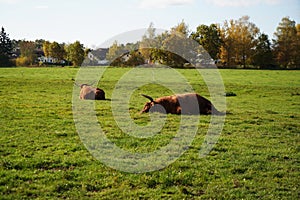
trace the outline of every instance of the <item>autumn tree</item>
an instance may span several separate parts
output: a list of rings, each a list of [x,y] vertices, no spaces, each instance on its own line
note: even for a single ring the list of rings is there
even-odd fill
[[[150,25],[142,39],[139,49],[145,59],[149,63],[157,63],[165,65],[172,67],[182,67],[191,62],[196,60],[197,51],[193,51],[195,47],[195,43],[197,47],[199,44],[191,39],[190,38],[190,32],[186,23],[183,21],[169,31],[166,31],[158,35],[155,34],[155,30],[152,23]]]
[[[251,64],[252,60],[253,51],[256,45],[258,34],[259,36],[259,29],[254,23],[250,22],[248,16],[244,16],[237,20],[230,20],[229,23],[226,20],[221,32],[222,38],[224,42],[221,54],[221,58],[227,61],[227,65],[230,64],[241,65],[245,68],[247,64]]]
[[[110,48],[109,49],[107,55],[106,53],[106,58],[110,63],[110,65],[119,66],[121,65],[122,61],[120,56],[127,52],[129,52],[130,51],[126,50],[124,45],[119,45],[117,41],[114,41],[114,42]]]
[[[162,64],[163,64],[167,56],[165,51],[163,50],[163,46],[164,40],[170,36],[169,32],[167,31],[166,31],[162,33],[156,36],[155,36],[154,40],[151,45],[155,47],[154,48],[152,47],[150,52],[150,63],[154,63],[156,62]],[[147,57],[145,57],[146,59],[147,61]]]
[[[295,53],[294,51],[295,59],[295,65],[299,70],[300,66],[300,24],[297,24],[296,27],[297,32],[295,46]]]
[[[299,64],[299,51],[300,47],[299,42],[299,27],[297,32],[297,30],[296,23],[288,17],[284,17],[279,24],[274,34],[275,36],[274,45],[275,57],[278,64],[284,68],[293,68],[297,67],[297,64]]]
[[[0,37],[0,67],[12,65],[11,64],[9,61],[9,58],[11,54],[13,49],[12,42],[9,37],[9,36],[5,31],[3,27],[1,28]]]
[[[221,34],[222,45],[221,45],[219,58],[220,58],[223,65],[230,66],[235,65],[234,53],[235,45],[234,37],[235,25],[234,20],[227,21],[227,19],[220,30]]]
[[[37,58],[37,56],[35,52],[36,48],[35,42],[31,41],[27,41],[23,40],[24,41],[19,42],[19,45],[21,56],[16,60],[17,66],[26,66],[33,65],[35,62]]]
[[[120,48],[117,41],[113,41],[115,42],[111,45],[113,46],[110,46],[107,54],[106,55],[106,59],[110,61],[112,61],[117,57],[120,55]]]
[[[48,41],[44,41],[42,48],[44,53],[45,57],[50,57],[50,52],[49,54],[50,50],[50,44],[52,44]]]
[[[81,66],[82,62],[83,63],[85,56],[84,58],[84,54],[85,54],[83,45],[78,41],[75,42],[65,47],[66,55],[67,60],[71,61],[73,64],[73,66]]]
[[[151,56],[153,52],[157,46],[156,33],[155,35],[156,28],[155,30],[154,25],[155,24],[151,23],[150,24],[145,34],[145,36],[144,34],[141,41],[139,44],[139,51],[147,62],[148,63],[152,63],[153,61],[152,56]]]
[[[258,28],[254,23],[250,22],[249,21],[249,17],[247,16],[243,16],[243,17],[238,20],[237,19],[236,25],[237,23],[236,38],[237,45],[236,52],[236,60],[239,64],[240,62],[245,69],[246,65],[246,64],[250,64],[252,58],[253,52],[254,54],[253,49],[256,45],[257,40],[256,40],[259,33],[260,32]]]
[[[190,31],[189,32],[187,24],[183,21],[176,26],[172,28],[171,29],[170,34],[164,39],[162,49],[163,47],[164,52],[163,53],[164,57],[163,61],[165,62],[161,64],[164,64],[173,67],[181,67],[188,63],[188,59],[192,57],[190,53],[192,42],[192,41],[188,39]]]

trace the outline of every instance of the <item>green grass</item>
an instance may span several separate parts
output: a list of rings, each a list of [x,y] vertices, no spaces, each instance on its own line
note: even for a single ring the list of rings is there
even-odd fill
[[[136,174],[118,171],[107,166],[94,158],[84,146],[76,130],[73,119],[72,104],[73,78],[75,80],[78,68],[0,68],[0,156],[0,199],[55,199],[59,198],[80,199],[92,198],[97,199],[159,199],[163,198],[172,199],[300,199],[300,193],[300,133],[300,71],[220,70],[227,92],[238,95],[226,97],[228,114],[222,134],[210,154],[204,158],[199,158],[199,151],[208,127],[210,116],[201,116],[198,132],[189,149],[177,160],[167,167],[158,171]],[[134,138],[122,132],[113,119],[110,101],[97,101],[96,106],[97,118],[107,136],[121,148],[134,152],[150,152],[166,145],[178,127],[179,116],[169,115],[163,131],[150,139]],[[137,124],[144,125],[150,121],[148,114],[142,115],[138,114],[146,100],[138,95],[145,92],[154,97],[172,93],[168,89],[158,85],[148,84],[134,92],[129,105],[130,115]],[[111,98],[115,83],[131,68],[108,68],[99,84],[106,92],[107,98]],[[185,75],[196,92],[208,97],[208,91],[200,76],[193,70],[179,70],[179,72]]]

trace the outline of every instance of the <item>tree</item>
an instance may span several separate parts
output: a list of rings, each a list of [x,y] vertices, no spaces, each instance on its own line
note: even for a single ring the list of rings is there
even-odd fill
[[[191,34],[192,39],[196,40],[209,54],[214,60],[217,60],[220,52],[220,48],[222,44],[222,40],[220,30],[217,26],[216,24],[211,24],[210,26],[204,25],[200,25],[197,27],[197,31]]]
[[[298,62],[299,62],[299,32],[297,35],[297,29],[295,21],[292,20],[288,17],[284,17],[279,24],[274,34],[276,38],[274,41],[274,45],[275,57],[276,60],[279,65],[285,68],[292,68],[296,67]]]
[[[143,65],[145,62],[145,60],[142,54],[138,50],[134,50],[132,51],[131,51],[129,55],[129,59],[125,62],[124,63],[125,66],[134,66]]]
[[[81,45],[79,41],[77,41],[71,44],[66,46],[66,56],[67,60],[71,61],[73,64],[73,66],[81,66],[81,65],[83,62],[85,57],[84,56],[84,48],[82,44]]]
[[[227,61],[227,65],[235,64],[236,65],[242,65],[245,69],[245,67],[252,62],[253,51],[256,45],[257,39],[258,34],[259,36],[259,30],[257,26],[253,23],[249,21],[249,16],[244,16],[236,20],[230,20],[230,22],[225,21],[224,25],[221,32],[222,38],[224,42],[223,47],[221,50],[221,57],[223,61]]]
[[[36,48],[36,46],[34,42],[32,41],[26,41],[24,40],[19,43],[19,44],[21,55],[16,61],[18,66],[22,66],[24,65],[28,66],[29,65],[33,65],[36,60],[37,56],[35,52]]]
[[[49,54],[50,48],[50,44],[52,44],[48,41],[45,41],[43,44],[43,48],[42,46],[45,57],[50,57],[50,52]]]
[[[43,47],[43,45],[45,41],[44,39],[36,39],[35,42],[36,49],[42,49]]]
[[[153,23],[150,23],[150,24],[144,36],[143,36],[141,41],[139,45],[139,51],[143,56],[148,63],[152,63],[152,57],[151,55],[155,47],[156,49],[157,45],[157,42],[155,33],[156,29],[154,27]]]
[[[200,46],[189,37],[190,32],[186,23],[183,21],[169,31],[166,31],[158,35],[155,35],[155,30],[152,23],[150,25],[146,33],[143,37],[139,48],[140,52],[148,63],[158,63],[172,67],[183,67],[188,63],[192,64],[191,62],[196,60],[197,52],[195,45],[195,43],[198,48]]]
[[[163,50],[163,46],[164,40],[170,36],[169,32],[167,31],[164,32],[156,36],[155,37],[153,41],[151,41],[151,46],[149,58],[149,63],[153,63],[157,62],[163,64],[165,59],[167,58],[166,52]],[[148,60],[146,55],[145,58],[147,60]]]
[[[91,48],[85,48],[84,51],[84,57],[87,57],[89,53],[93,51]]]
[[[1,67],[6,66],[10,66],[11,64],[9,60],[11,54],[13,49],[12,42],[9,37],[9,36],[5,31],[3,27],[1,28],[0,37],[0,65]]]
[[[163,64],[173,67],[182,67],[187,63],[188,63],[187,59],[190,58],[191,40],[187,39],[189,38],[189,32],[188,27],[183,20],[181,23],[171,29],[170,34],[169,33],[165,39],[164,38],[162,49],[163,47],[164,52],[163,53]]]
[[[253,64],[260,67],[261,68],[269,68],[273,66],[274,65],[272,49],[271,48],[271,43],[267,35],[263,33],[258,37],[257,45],[255,48],[253,58]]]
[[[234,40],[233,35],[235,27],[234,21],[232,20],[231,19],[228,23],[227,19],[224,23],[222,28],[220,29],[222,42],[223,42],[221,47],[220,50],[220,58],[222,63],[227,66],[235,65],[234,56]]]
[[[65,55],[66,51],[65,53],[64,45],[62,44],[58,44],[57,42],[53,42],[49,45],[48,50],[48,54],[58,62],[62,61],[64,59]]]
[[[299,70],[300,66],[300,24],[297,24],[296,27],[297,32],[295,46],[295,53],[294,51],[295,59],[295,65]]]
[[[249,22],[249,16],[243,16],[243,17],[238,20],[237,19],[236,25],[237,23],[236,38],[237,43],[236,54],[236,59],[239,64],[240,61],[242,65],[245,69],[246,65],[251,63],[252,56],[253,54],[253,50],[256,45],[257,40],[256,40],[259,33],[259,30],[255,24],[251,22]]]
[[[106,55],[106,59],[110,61],[111,65],[116,65],[118,66],[120,64],[121,60],[119,59],[121,55],[122,55],[126,52],[129,52],[126,50],[125,49],[124,45],[119,45],[117,41],[114,41],[113,45],[109,48],[108,53]]]

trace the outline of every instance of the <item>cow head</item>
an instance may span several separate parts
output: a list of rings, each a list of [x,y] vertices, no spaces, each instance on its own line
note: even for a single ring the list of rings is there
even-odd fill
[[[91,86],[87,84],[80,84],[80,88],[83,88],[85,86]]]
[[[91,84],[87,84],[85,83],[81,84],[76,82],[74,82],[75,85],[81,88],[83,88],[85,86],[91,86],[97,81],[93,81]]]
[[[151,107],[152,107],[156,104],[155,103],[152,97],[151,97],[147,95],[141,94],[143,96],[150,100],[150,102],[145,103],[144,107],[141,111],[140,113],[148,113]]]
[[[153,107],[155,103],[153,102],[148,102],[146,103],[145,103],[144,107],[141,111],[140,113],[148,113],[151,107],[152,108]]]

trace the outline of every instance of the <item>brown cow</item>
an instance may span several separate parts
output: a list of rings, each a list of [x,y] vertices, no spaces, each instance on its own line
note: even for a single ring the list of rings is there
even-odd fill
[[[178,94],[170,96],[166,96],[158,98],[154,100],[153,99],[152,97],[146,95],[142,95],[150,100],[150,102],[147,102],[141,112],[141,113],[148,112],[157,112],[164,113],[177,114],[194,115],[203,114],[207,115],[209,114],[220,115],[224,115],[224,113],[218,111],[210,101],[203,97],[195,93],[189,93],[185,94]]]
[[[93,100],[105,100],[105,93],[102,89],[94,87],[90,86],[92,85],[85,84],[81,84],[80,87],[81,88],[80,93],[80,99]]]

